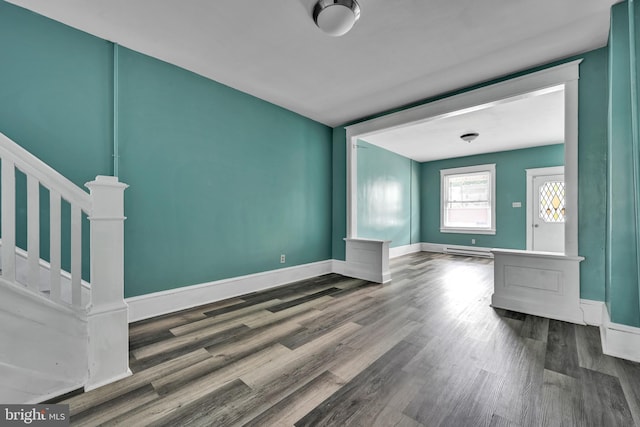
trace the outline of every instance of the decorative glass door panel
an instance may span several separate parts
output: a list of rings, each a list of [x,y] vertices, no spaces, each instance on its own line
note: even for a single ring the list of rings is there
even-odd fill
[[[533,189],[534,193],[533,208],[533,250],[537,251],[556,252],[564,253],[564,226],[566,210],[565,209],[565,184],[563,175],[547,175],[533,177]]]

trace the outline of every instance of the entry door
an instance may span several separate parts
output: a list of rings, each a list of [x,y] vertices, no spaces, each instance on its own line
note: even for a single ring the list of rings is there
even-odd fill
[[[538,251],[557,252],[564,253],[565,199],[565,186],[563,173],[554,175],[541,175],[533,177],[533,199],[531,205],[533,251]]]

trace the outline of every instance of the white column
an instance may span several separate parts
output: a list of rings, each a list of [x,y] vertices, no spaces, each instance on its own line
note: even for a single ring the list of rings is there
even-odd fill
[[[97,176],[95,180],[84,185],[90,189],[92,211],[89,217],[90,224],[91,268],[91,301],[88,311],[88,380],[85,389],[90,390],[132,374],[128,367],[128,307],[124,300],[124,190],[129,186],[119,182],[117,177]]]
[[[565,206],[566,210],[565,221],[565,248],[564,253],[569,256],[578,256],[578,147],[578,80],[572,80],[565,83],[565,192]]]

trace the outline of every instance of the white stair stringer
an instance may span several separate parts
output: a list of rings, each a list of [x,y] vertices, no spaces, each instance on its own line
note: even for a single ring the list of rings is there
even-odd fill
[[[81,387],[81,385],[69,381],[65,379],[7,364],[0,362],[0,377],[2,380],[0,383],[0,402],[7,404],[35,404],[63,394]]]
[[[31,291],[18,284],[12,283],[0,278],[0,344],[0,402],[5,403],[39,402],[83,386],[87,378],[87,317],[84,311],[65,306],[50,300],[46,297]]]

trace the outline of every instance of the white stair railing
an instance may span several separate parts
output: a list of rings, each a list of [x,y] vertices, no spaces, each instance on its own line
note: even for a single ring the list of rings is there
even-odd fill
[[[53,302],[69,307],[86,320],[89,338],[85,348],[88,358],[88,370],[85,388],[94,388],[130,374],[128,367],[128,312],[124,297],[123,259],[124,247],[123,230],[124,214],[123,197],[127,185],[119,182],[116,177],[100,176],[86,185],[91,191],[87,193],[0,132],[0,150],[1,172],[0,178],[1,202],[0,228],[2,241],[1,254],[1,277],[4,281],[22,286],[36,294],[47,297]],[[22,172],[26,177],[27,220],[26,283],[20,283],[17,268],[16,255],[25,253],[16,247],[16,171]],[[40,185],[49,191],[50,260],[48,264],[40,259]],[[89,298],[83,298],[82,265],[82,213],[90,220],[90,273]],[[63,271],[61,266],[62,254],[61,236],[63,200],[70,204],[70,272]],[[48,280],[42,280],[43,264],[48,270]]]
[[[82,254],[82,229],[81,225],[82,213],[91,216],[91,203],[90,196],[63,176],[2,134],[0,134],[0,156],[2,168],[1,181],[1,190],[2,278],[16,284],[16,169],[25,174],[27,178],[27,288],[35,292],[48,290],[50,298],[56,302],[69,304],[76,308],[81,308],[82,280],[81,276]],[[61,297],[61,200],[66,200],[71,206],[71,301],[63,301]],[[40,185],[48,190],[50,197],[50,242],[49,289],[41,289],[40,272]]]

